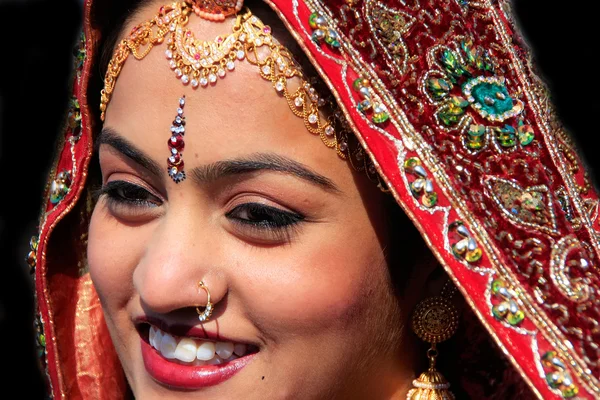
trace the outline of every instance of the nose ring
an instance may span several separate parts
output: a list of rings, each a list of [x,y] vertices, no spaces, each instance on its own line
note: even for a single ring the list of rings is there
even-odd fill
[[[196,307],[196,312],[197,310],[199,321],[201,322],[205,322],[211,317],[213,309],[213,305],[211,302],[211,298],[209,290],[203,281],[199,281],[198,285],[199,289],[201,289],[205,291],[207,295],[207,303],[202,312],[199,307]]]

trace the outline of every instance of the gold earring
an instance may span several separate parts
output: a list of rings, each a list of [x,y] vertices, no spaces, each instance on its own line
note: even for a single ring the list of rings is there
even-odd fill
[[[429,369],[412,382],[413,388],[407,393],[407,400],[454,400],[455,396],[449,389],[450,385],[443,375],[434,368],[438,352],[436,344],[447,340],[456,332],[458,325],[458,311],[450,300],[456,290],[449,280],[443,288],[441,296],[431,297],[420,302],[414,310],[411,326],[417,336],[432,345],[427,352],[429,360]]]
[[[199,321],[201,322],[205,322],[211,317],[213,309],[213,305],[211,302],[211,298],[209,290],[203,281],[199,281],[198,285],[199,289],[203,289],[207,294],[207,303],[203,311],[201,311],[199,307],[196,307],[196,312],[197,310]]]

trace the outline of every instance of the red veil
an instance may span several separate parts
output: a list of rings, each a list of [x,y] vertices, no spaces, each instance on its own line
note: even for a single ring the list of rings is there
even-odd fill
[[[597,193],[590,184],[572,144],[549,106],[546,89],[531,69],[529,55],[516,31],[508,0],[291,0],[266,0],[287,27],[336,98],[355,133],[402,209],[406,212],[469,305],[473,324],[465,327],[463,343],[490,339],[509,368],[489,371],[492,355],[469,352],[457,354],[468,378],[461,383],[472,398],[500,398],[488,388],[528,386],[533,396],[545,399],[574,398],[600,398],[600,307],[597,297],[600,292],[600,228]],[[104,323],[101,307],[85,267],[86,232],[92,205],[86,179],[92,155],[92,141],[99,128],[99,49],[105,39],[107,22],[124,12],[124,2],[86,0],[84,28],[68,121],[49,181],[39,234],[32,242],[30,263],[35,270],[39,339],[44,348],[44,364],[52,394],[57,398],[123,398],[127,385]],[[366,99],[359,89],[362,81],[373,87],[374,97]],[[418,180],[428,181],[434,191],[424,192]],[[515,388],[511,395],[524,399],[526,393]],[[375,112],[364,100],[380,106]],[[314,24],[317,14],[323,18],[320,25]]]

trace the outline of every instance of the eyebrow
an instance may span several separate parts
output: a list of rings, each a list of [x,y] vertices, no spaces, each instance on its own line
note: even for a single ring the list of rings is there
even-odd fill
[[[306,166],[292,159],[273,153],[255,153],[246,157],[227,160],[222,160],[193,168],[188,174],[193,180],[199,183],[210,183],[228,177],[263,171],[272,171],[287,174],[303,180],[330,192],[342,193],[332,180],[312,170]],[[96,150],[103,144],[108,145],[147,170],[152,174],[158,176],[163,176],[167,170],[120,135],[113,128],[103,127],[95,145]]]

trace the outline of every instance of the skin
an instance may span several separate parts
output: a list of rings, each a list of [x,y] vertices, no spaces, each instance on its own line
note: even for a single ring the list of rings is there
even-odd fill
[[[98,150],[103,182],[127,181],[143,188],[128,197],[150,199],[150,203],[136,206],[116,203],[103,193],[94,209],[89,232],[88,257],[90,272],[103,307],[109,331],[136,399],[192,398],[226,399],[387,399],[404,398],[415,373],[414,340],[404,334],[407,317],[425,283],[425,272],[415,277],[402,298],[395,295],[384,250],[390,241],[383,204],[385,195],[306,130],[301,119],[293,115],[285,101],[258,74],[256,67],[246,62],[236,63],[236,70],[210,88],[194,90],[181,84],[169,68],[160,45],[141,62],[131,58],[125,63],[107,111],[104,127],[112,136],[104,135]],[[197,289],[199,279],[208,285],[216,309],[204,328],[241,342],[257,345],[259,352],[251,363],[232,378],[220,384],[197,391],[174,390],[153,380],[144,369],[135,318],[145,315],[193,326],[199,324],[194,307],[205,304],[205,294]],[[333,183],[335,190],[284,172],[262,170],[211,179],[194,179],[190,171],[227,160],[255,158],[258,153],[291,159]],[[251,227],[231,217],[230,212],[245,203],[258,203],[303,215],[304,219],[289,230],[271,231]],[[181,95],[186,94],[185,114],[187,121],[183,156],[188,179],[177,185],[166,175],[169,131]],[[160,167],[157,175],[119,151],[109,138],[125,140]],[[195,18],[194,23],[199,38],[211,38],[224,31],[224,26]],[[140,10],[123,32],[155,15],[158,3]],[[236,217],[247,218],[249,214],[241,212]]]

